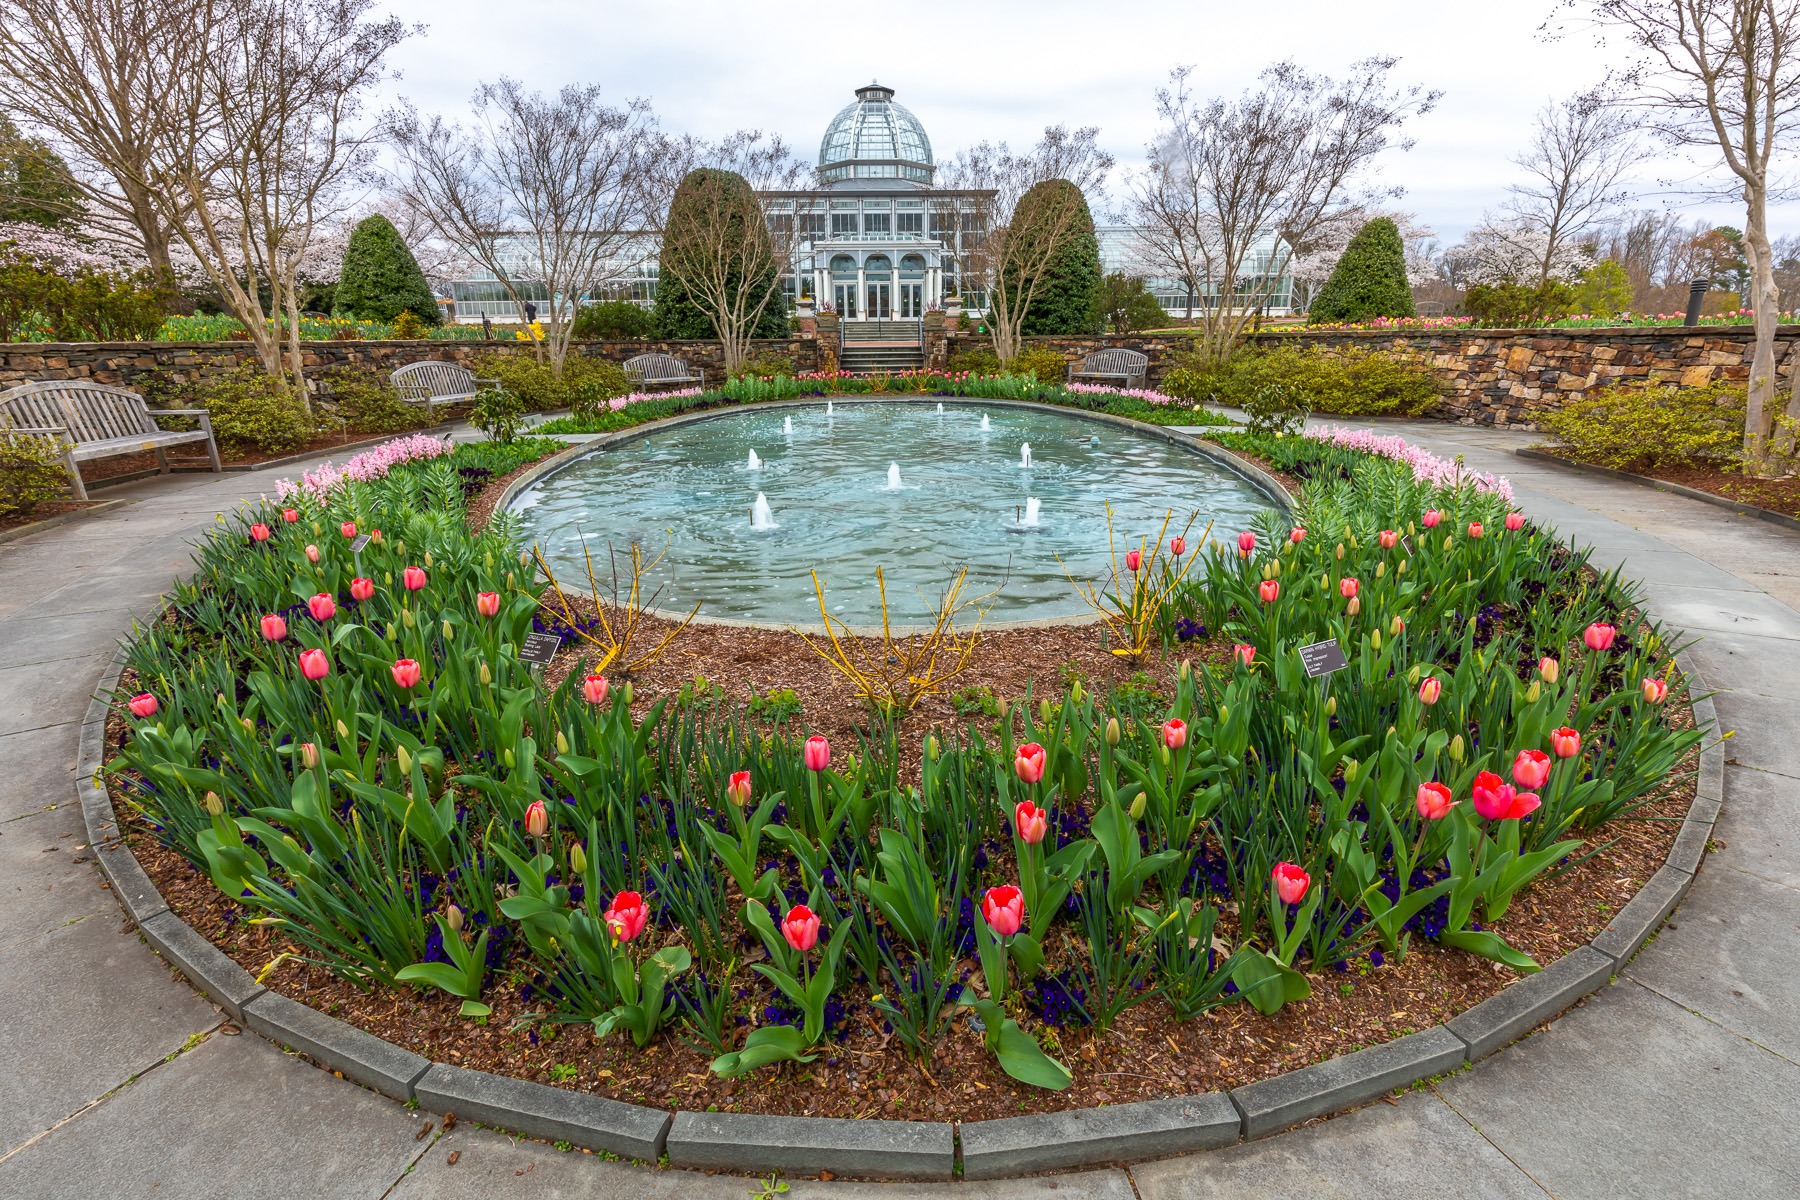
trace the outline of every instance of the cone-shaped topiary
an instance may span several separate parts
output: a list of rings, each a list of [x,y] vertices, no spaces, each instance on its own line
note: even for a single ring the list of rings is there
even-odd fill
[[[392,223],[380,214],[367,217],[357,224],[346,247],[339,283],[335,294],[334,315],[390,323],[403,311],[410,311],[431,326],[439,323],[438,307],[419,265]]]
[[[1396,224],[1389,218],[1376,218],[1367,222],[1350,241],[1329,279],[1312,304],[1308,323],[1354,323],[1381,317],[1412,317],[1416,311],[1406,275],[1404,246]]]
[[[717,322],[752,311],[766,292],[773,292],[752,329],[742,332],[752,338],[784,338],[788,335],[787,300],[781,292],[761,208],[747,180],[735,173],[714,168],[699,168],[685,175],[672,198],[660,256],[654,316],[656,335],[664,338],[709,339],[723,336]],[[723,292],[711,284],[723,279]]]
[[[1083,194],[1075,184],[1062,178],[1039,182],[1022,196],[1014,213],[1014,226],[1029,226],[1032,222],[1061,223],[1068,207],[1075,207],[1075,230],[1056,251],[1032,295],[1020,329],[1023,335],[1076,335],[1100,332],[1101,325],[1097,301],[1103,278],[1093,221]],[[1024,281],[1002,280],[1002,286],[1022,286]]]

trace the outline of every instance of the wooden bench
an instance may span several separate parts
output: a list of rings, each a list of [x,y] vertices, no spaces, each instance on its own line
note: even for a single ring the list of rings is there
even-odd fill
[[[483,387],[498,387],[500,381],[476,378],[470,369],[459,364],[437,360],[426,360],[403,365],[392,372],[391,381],[402,400],[410,404],[424,404],[429,411],[439,405],[472,402]]]
[[[622,366],[634,386],[641,388],[662,385],[689,385],[704,386],[704,370],[697,372],[682,360],[664,353],[646,353],[629,358]]]
[[[1068,381],[1121,380],[1127,388],[1142,386],[1147,374],[1148,357],[1140,352],[1114,348],[1100,351],[1083,358],[1078,371],[1071,363],[1068,375]]]
[[[84,461],[154,450],[161,474],[172,471],[165,452],[170,446],[205,443],[213,472],[223,471],[207,409],[151,409],[136,392],[84,380],[30,382],[0,393],[0,423],[14,432],[53,439],[64,446],[64,458],[75,499],[89,499],[77,465]],[[198,418],[200,429],[186,432],[167,431],[158,427],[157,420],[164,417]]]

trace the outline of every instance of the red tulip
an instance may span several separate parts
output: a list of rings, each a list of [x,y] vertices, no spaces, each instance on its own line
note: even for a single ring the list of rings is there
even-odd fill
[[[1534,749],[1519,750],[1512,767],[1513,780],[1523,789],[1534,790],[1543,787],[1550,774],[1552,764],[1550,758],[1543,751]]]
[[[1179,535],[1171,539],[1170,547],[1172,556],[1179,558],[1185,552],[1186,546],[1185,539]]]
[[[599,706],[606,703],[610,692],[610,684],[605,676],[598,674],[588,674],[584,679],[582,685],[582,693],[585,700],[591,705]]]
[[[1186,723],[1178,718],[1170,718],[1162,727],[1163,739],[1166,747],[1171,750],[1176,750],[1185,746],[1188,736],[1188,728]]]
[[[1584,633],[1584,642],[1589,649],[1597,652],[1609,650],[1616,636],[1616,628],[1609,624],[1596,622],[1587,627]]]
[[[603,920],[618,942],[627,943],[635,939],[646,927],[649,917],[648,909],[639,893],[634,891],[619,891],[603,914]]]
[[[1238,545],[1241,557],[1247,557],[1254,552],[1256,544],[1256,535],[1250,531],[1243,531],[1238,536]]]
[[[1539,661],[1538,670],[1540,675],[1546,683],[1553,684],[1557,682],[1560,670],[1560,663],[1555,657],[1545,656]]]
[[[819,918],[805,904],[793,906],[781,922],[781,930],[785,939],[794,950],[805,953],[813,948],[817,943],[820,926]]]
[[[478,612],[482,617],[491,618],[497,616],[500,608],[500,598],[497,592],[482,592],[477,594],[476,607]]]
[[[546,807],[542,800],[534,800],[527,807],[524,818],[524,829],[533,838],[542,838],[547,834],[549,827],[549,819]]]
[[[1002,885],[986,890],[981,901],[981,911],[984,918],[997,934],[1003,938],[1015,935],[1023,925],[1024,915],[1024,901],[1020,889],[1012,885]]]
[[[1419,687],[1418,694],[1420,701],[1427,706],[1435,705],[1440,698],[1442,687],[1442,681],[1433,675],[1422,680]]]
[[[1234,645],[1233,652],[1238,662],[1247,667],[1252,665],[1256,653],[1254,645],[1239,643]]]
[[[352,597],[359,602],[365,602],[371,599],[375,593],[375,586],[372,579],[357,577],[351,581],[350,590]]]
[[[1430,509],[1423,514],[1422,523],[1425,528],[1435,528],[1439,523],[1442,517],[1442,513],[1438,510]]]
[[[1471,522],[1468,527],[1468,536],[1472,539],[1480,539],[1483,535],[1483,527],[1481,523],[1477,522]]]
[[[1398,535],[1396,531],[1390,530],[1382,530],[1378,536],[1378,542],[1381,548],[1386,549],[1391,549],[1398,543]]]
[[[1042,779],[1046,766],[1046,751],[1040,744],[1033,742],[1018,747],[1015,754],[1014,767],[1017,776],[1023,783],[1036,784]]]
[[[330,662],[324,650],[315,648],[302,651],[299,656],[299,665],[301,672],[306,679],[313,681],[322,680],[331,670]]]
[[[1667,692],[1667,684],[1662,680],[1651,677],[1643,679],[1641,687],[1641,694],[1646,703],[1659,704],[1663,702]]]
[[[128,707],[132,714],[142,719],[146,719],[154,715],[159,710],[159,702],[153,694],[147,692],[134,695],[128,702]]]
[[[287,634],[287,624],[281,616],[274,614],[267,614],[262,617],[260,622],[262,637],[271,642],[283,640]]]
[[[1280,592],[1280,583],[1275,580],[1265,580],[1259,586],[1259,594],[1263,603],[1273,603],[1278,599]]]
[[[1290,905],[1298,904],[1304,897],[1310,885],[1310,875],[1299,866],[1286,862],[1279,862],[1273,869],[1271,877],[1278,896],[1283,903]]]
[[[1290,544],[1297,544],[1305,538],[1307,531],[1302,527],[1294,527],[1290,533]]]
[[[304,552],[309,561],[315,564],[320,561],[320,552],[317,546],[313,544],[308,544],[305,548]]]
[[[731,802],[740,807],[747,805],[752,795],[752,784],[751,773],[745,769],[731,773],[727,787],[727,795]]]
[[[421,667],[417,661],[403,657],[392,664],[390,670],[395,683],[403,689],[411,689],[419,683],[421,678]]]
[[[1141,563],[1141,552],[1135,549],[1128,552],[1125,559],[1128,571],[1134,573],[1139,570]]]
[[[268,525],[260,523],[250,525],[250,535],[255,542],[264,542],[272,536],[272,531]]]
[[[340,532],[343,537],[347,539],[352,539],[356,536],[357,528],[354,522],[345,522],[340,527]]]
[[[1015,828],[1020,839],[1027,844],[1036,845],[1044,839],[1047,831],[1047,812],[1027,799],[1018,804],[1015,809]]]
[[[1428,782],[1420,785],[1416,797],[1417,810],[1422,818],[1435,821],[1443,818],[1455,804],[1450,789],[1444,784],[1437,782]]]
[[[300,515],[297,510],[290,508],[282,510],[282,518],[287,523],[295,523],[299,521]]]
[[[335,599],[329,593],[319,593],[310,598],[308,602],[308,609],[314,619],[322,622],[331,619],[336,613]]]
[[[807,739],[803,747],[803,759],[806,769],[813,772],[824,772],[830,764],[831,754],[829,742],[824,736],[814,734]]]
[[[1518,792],[1491,772],[1483,771],[1478,774],[1472,787],[1472,799],[1477,812],[1485,819],[1492,821],[1522,818],[1541,806],[1538,796],[1529,792]]]
[[[1568,727],[1561,727],[1552,731],[1550,738],[1553,753],[1560,758],[1571,758],[1580,753],[1581,739],[1579,731]]]
[[[409,566],[403,569],[403,583],[407,590],[414,591],[423,589],[427,583],[427,577],[425,571],[415,566]]]
[[[1516,532],[1522,528],[1525,522],[1524,514],[1517,512],[1509,512],[1505,518],[1504,522],[1506,530]]]
[[[1360,585],[1359,580],[1353,577],[1345,577],[1340,582],[1339,587],[1340,593],[1344,598],[1349,599],[1357,597]]]

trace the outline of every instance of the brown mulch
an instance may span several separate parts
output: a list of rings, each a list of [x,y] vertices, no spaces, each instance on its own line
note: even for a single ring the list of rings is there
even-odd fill
[[[72,512],[80,511],[101,502],[100,501],[61,501],[36,504],[26,511],[0,515],[0,533]]]
[[[1800,520],[1800,476],[1769,479],[1747,476],[1739,472],[1695,463],[1679,463],[1631,469],[1633,473],[1703,491],[1736,502],[1772,511]],[[1575,462],[1585,461],[1568,453],[1565,448],[1544,448],[1548,452]]]

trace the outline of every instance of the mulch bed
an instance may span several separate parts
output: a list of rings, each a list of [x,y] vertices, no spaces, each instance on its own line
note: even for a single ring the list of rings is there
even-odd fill
[[[1770,479],[1747,476],[1742,473],[1696,463],[1681,463],[1631,469],[1633,473],[1699,490],[1737,502],[1800,519],[1800,476]],[[1583,462],[1560,447],[1547,452],[1574,462]]]
[[[102,501],[61,501],[36,504],[26,511],[0,515],[0,533],[72,512],[81,511]]]
[[[868,1002],[863,984],[848,989],[846,1022],[811,1064],[786,1064],[737,1080],[719,1080],[707,1070],[712,1051],[683,1043],[677,1026],[640,1051],[624,1036],[598,1040],[588,1025],[514,1024],[537,1007],[520,993],[535,967],[523,945],[513,974],[499,973],[485,998],[494,1012],[483,1022],[460,1017],[460,1001],[442,994],[378,988],[365,994],[323,968],[282,956],[294,948],[215,887],[207,876],[160,843],[114,791],[126,838],[173,911],[255,975],[269,969],[266,985],[434,1060],[656,1107],[795,1115],[975,1120],[1162,1098],[1233,1088],[1437,1025],[1496,993],[1518,977],[1507,967],[1421,941],[1400,957],[1362,956],[1344,968],[1312,976],[1313,996],[1268,1017],[1238,1003],[1180,1022],[1159,998],[1132,1007],[1104,1033],[1068,1023],[1054,1031],[1075,1084],[1060,1094],[1022,1086],[1004,1075],[963,1016],[926,1065],[907,1057]],[[1663,863],[1694,792],[1692,759],[1633,818],[1616,820],[1591,834],[1587,844],[1602,850],[1528,889],[1492,929],[1544,965],[1593,938]],[[661,658],[631,676],[638,708],[703,676],[732,701],[773,689],[792,689],[803,706],[800,719],[827,736],[848,738],[869,730],[870,717],[847,681],[791,631],[696,624],[681,635]],[[985,688],[1001,698],[1058,694],[1075,675],[1101,693],[1145,670],[1150,687],[1165,687],[1177,658],[1222,662],[1230,647],[1203,637],[1135,667],[1108,653],[1097,626],[1064,626],[989,632],[957,687]],[[914,754],[929,728],[993,720],[931,696],[901,723],[899,741]],[[551,684],[592,660],[594,651],[579,644],[564,649],[546,676]],[[471,513],[482,520],[514,473],[489,485]],[[126,726],[115,712],[108,727],[110,745],[119,745]],[[654,644],[662,624],[652,619],[645,644]],[[1692,725],[1690,710],[1669,714],[1679,724]],[[750,1002],[766,1003],[759,987]]]
[[[266,451],[240,447],[228,450],[221,446],[221,461],[227,465],[256,465],[280,458],[323,453],[354,443],[367,441],[374,437],[404,437],[419,430],[431,428],[440,422],[435,421],[430,424],[386,435],[347,431],[323,434],[280,451]],[[155,471],[158,466],[155,453],[151,451],[110,457],[79,464],[83,479],[90,487],[98,482],[142,471]],[[166,452],[171,466],[210,470],[210,462],[201,446],[198,454],[190,443]]]

